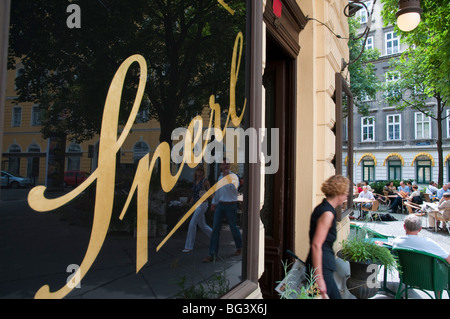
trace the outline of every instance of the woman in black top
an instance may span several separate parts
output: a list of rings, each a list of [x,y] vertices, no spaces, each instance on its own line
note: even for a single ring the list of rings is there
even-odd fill
[[[333,244],[336,239],[336,207],[343,204],[347,199],[350,186],[350,181],[346,178],[340,175],[335,175],[326,180],[322,185],[321,190],[325,195],[325,199],[314,210],[311,216],[309,238],[310,236],[310,250],[307,261],[308,269],[315,269],[314,276],[316,276],[316,283],[321,293],[322,298],[340,299],[341,297],[333,276],[336,269],[335,254],[333,250]]]

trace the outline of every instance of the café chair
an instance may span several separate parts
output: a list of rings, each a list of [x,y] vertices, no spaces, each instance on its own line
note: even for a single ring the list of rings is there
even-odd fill
[[[379,207],[379,201],[375,200],[376,201],[372,201],[372,206],[369,208],[363,206],[365,205],[362,205],[361,210],[362,212],[366,212],[368,213],[371,220],[374,221],[374,218],[372,213],[377,212]],[[381,221],[379,214],[376,214],[375,218],[377,218]]]
[[[433,290],[436,299],[441,299],[444,290],[446,289],[450,296],[449,287],[449,278],[450,266],[447,261],[439,257],[424,252],[411,249],[395,248],[391,251],[397,258],[399,269],[399,274],[400,280],[397,292],[395,298],[399,300],[404,292],[405,296],[405,299],[408,299],[408,289],[417,289],[423,291],[433,300],[433,296],[428,292]]]

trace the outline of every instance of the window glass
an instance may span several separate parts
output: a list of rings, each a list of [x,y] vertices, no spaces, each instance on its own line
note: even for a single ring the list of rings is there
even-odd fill
[[[399,39],[395,32],[387,32],[385,35],[386,55],[391,55],[399,52]]]
[[[401,116],[399,115],[388,115],[387,118],[387,139],[390,140],[400,140],[401,138],[401,119],[400,121]]]
[[[20,63],[20,72],[12,72],[17,88],[16,97],[25,107],[9,106],[13,127],[24,125],[39,126],[40,132],[25,133],[14,130],[10,132],[20,145],[28,145],[33,138],[41,149],[38,160],[27,162],[39,187],[32,189],[29,203],[36,219],[52,218],[61,227],[79,226],[83,231],[70,234],[61,241],[46,234],[49,242],[58,241],[58,245],[39,258],[31,259],[23,273],[11,286],[12,291],[30,298],[44,285],[50,284],[50,293],[39,291],[41,297],[99,297],[102,289],[117,290],[125,294],[129,282],[143,277],[142,298],[219,298],[246,279],[247,215],[250,145],[256,145],[260,133],[249,129],[249,84],[248,49],[247,0],[172,1],[137,0],[132,2],[113,0],[109,1],[39,1],[32,6],[18,1],[12,3],[11,13],[10,56]],[[70,170],[91,173],[85,183],[62,189],[64,193],[53,192],[64,185],[64,172]],[[39,227],[26,233],[41,250],[48,246]],[[105,267],[111,270],[106,279],[99,274]],[[12,255],[1,257],[13,268]],[[9,164],[20,167],[20,156]],[[70,286],[66,280],[71,275],[75,286]],[[58,197],[58,201],[47,200],[47,196]],[[44,193],[38,193],[42,186],[46,187]],[[70,268],[66,276],[60,276]]]
[[[375,141],[375,121],[374,117],[363,117],[362,119],[361,117],[362,125],[362,140],[363,142],[368,141]]]

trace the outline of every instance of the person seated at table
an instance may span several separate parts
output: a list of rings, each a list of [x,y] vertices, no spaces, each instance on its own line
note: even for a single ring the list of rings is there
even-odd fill
[[[421,205],[422,203],[423,205],[423,201],[421,197],[421,194],[418,188],[418,185],[413,185],[412,187],[413,191],[409,197],[407,198],[408,202],[410,202]]]
[[[439,202],[442,198],[444,193],[448,193],[448,185],[446,184],[444,184],[441,189],[438,190],[436,195],[439,200]]]
[[[437,183],[431,180],[425,191],[426,194],[428,194],[431,201],[438,200],[437,196],[436,195],[439,189],[435,186],[437,186]]]
[[[372,202],[369,201],[370,200],[375,200],[373,193],[369,191],[367,186],[363,186],[362,188],[362,192],[360,193],[359,194],[358,198],[361,199],[367,199],[368,201],[367,203],[361,203],[357,205],[360,205],[358,206],[363,205],[363,207],[368,208],[370,209],[372,206]]]
[[[392,248],[401,248],[412,249],[425,252],[439,257],[444,259],[450,264],[450,254],[430,238],[422,237],[418,235],[422,228],[422,221],[421,217],[412,214],[405,217],[404,222],[405,235],[395,238],[392,244]]]
[[[393,182],[388,182],[383,188],[383,193],[385,193],[387,195],[394,195],[395,193],[395,187],[393,186]]]
[[[389,208],[389,212],[392,213],[396,213],[396,211],[397,211],[399,207],[401,211],[402,207],[402,199],[407,198],[407,196],[409,196],[410,191],[409,187],[405,185],[403,181],[402,182],[401,180],[400,185],[397,190],[398,191],[398,195],[394,200],[390,207]]]
[[[444,193],[442,198],[439,202],[438,210],[439,210],[436,214],[442,218],[449,219],[450,215],[450,193]],[[432,213],[428,213],[428,221],[431,229],[434,229],[435,227],[439,227],[440,221],[435,218],[435,212],[430,212]]]

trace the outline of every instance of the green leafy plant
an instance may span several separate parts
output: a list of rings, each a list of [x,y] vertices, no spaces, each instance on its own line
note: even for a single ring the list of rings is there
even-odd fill
[[[363,228],[355,234],[351,235],[345,240],[341,242],[342,248],[339,252],[339,254],[344,260],[369,264],[380,264],[385,266],[389,270],[394,270],[396,267],[396,262],[394,257],[388,249],[375,243],[373,239],[369,239],[369,235],[366,230]]]
[[[285,283],[283,291],[280,295],[280,299],[316,299],[320,298],[320,291],[318,288],[316,281],[317,276],[315,274],[315,270],[311,268],[309,275],[305,276],[305,280],[299,291],[295,288],[298,288],[298,283],[289,280],[288,273],[289,273],[288,269],[290,265],[282,261],[283,266],[286,279],[287,279]],[[283,282],[280,281],[276,283]]]

